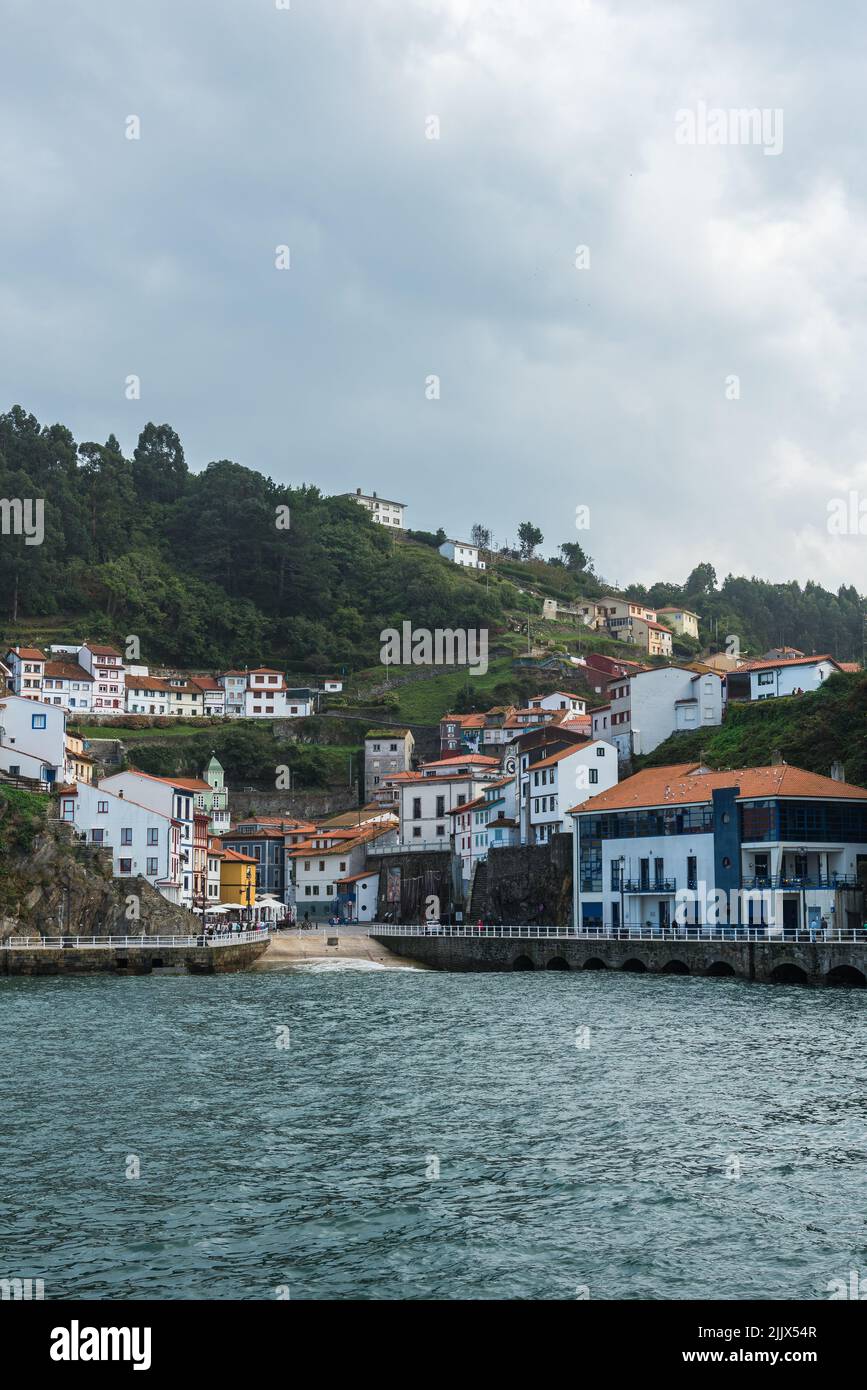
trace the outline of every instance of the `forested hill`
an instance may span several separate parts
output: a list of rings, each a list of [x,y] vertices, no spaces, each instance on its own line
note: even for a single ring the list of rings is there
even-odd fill
[[[18,406],[0,417],[0,498],[45,498],[45,541],[27,546],[23,536],[0,534],[0,640],[19,635],[26,619],[71,614],[77,635],[110,641],[134,632],[148,660],[205,668],[256,662],[321,672],[336,664],[367,667],[378,659],[379,633],[408,619],[417,627],[503,628],[511,609],[527,613],[527,598],[513,586],[569,598],[603,593],[605,584],[579,546],[567,543],[548,562],[495,554],[488,576],[462,571],[437,555],[434,529],[406,544],[375,523],[351,498],[323,497],[316,486],[284,486],[228,459],[213,462],[200,472],[189,471],[180,439],[169,425],[146,425],[131,459],[125,458],[114,434],[104,443],[77,443],[64,425],[44,426]],[[719,586],[711,563],[704,563],[680,585],[663,581],[649,589],[633,588],[625,592],[654,604],[681,603],[702,613],[702,636],[737,634],[744,650],[758,651],[784,642],[807,651],[830,650],[841,660],[861,657],[864,603],[852,586],[831,594],[817,585],[779,584],[730,576]]]

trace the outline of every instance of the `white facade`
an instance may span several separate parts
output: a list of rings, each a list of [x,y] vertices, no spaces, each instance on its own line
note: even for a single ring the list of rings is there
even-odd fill
[[[786,765],[711,773],[688,764],[646,770],[623,783],[608,807],[589,802],[574,816],[574,919],[576,928],[596,925],[657,930],[692,925],[766,926],[769,937],[800,932],[808,934],[861,926],[858,880],[867,865],[867,792]],[[691,906],[690,918],[677,919],[687,898]]]
[[[407,505],[389,500],[379,498],[376,492],[368,495],[362,493],[360,488],[354,493],[341,494],[352,498],[369,511],[373,520],[380,524],[399,529],[406,528],[404,518]]]
[[[78,663],[93,677],[92,696],[92,709],[96,712],[124,712],[126,699],[125,673],[121,654],[113,647],[86,642],[79,650]]]
[[[440,554],[458,565],[482,570],[486,569],[486,561],[480,560],[478,547],[465,542],[460,542],[452,540],[447,540],[438,547]]]
[[[60,796],[60,818],[73,824],[89,843],[111,849],[114,876],[124,878],[144,877],[170,901],[178,902],[180,891],[180,829],[171,817],[100,787],[78,782],[74,790]]]
[[[145,675],[136,675],[126,674],[125,679],[125,701],[126,713],[166,717],[171,712],[170,699],[170,691],[165,681]]]
[[[618,784],[618,751],[612,743],[603,740],[575,746],[573,750],[561,751],[530,765],[528,769],[529,835],[530,843],[547,843],[554,833],[568,833],[571,828],[569,813],[572,807]]]
[[[228,717],[244,717],[245,710],[247,683],[247,672],[231,671],[217,675],[218,681],[224,689],[226,698],[225,703],[225,712]]]
[[[802,661],[778,664],[770,663],[749,671],[751,700],[758,700],[817,690],[826,679],[838,669],[837,663],[827,657],[818,659],[806,658]]]
[[[46,661],[43,682],[43,700],[47,703],[57,705],[76,715],[90,711],[92,706],[93,677],[72,658],[65,660]]]
[[[690,637],[697,640],[699,636],[699,616],[692,611],[674,606],[665,606],[657,610],[658,620],[673,628],[676,633]]]
[[[378,868],[370,871],[363,870],[348,879],[337,883],[337,893],[344,898],[351,893],[352,899],[340,904],[341,916],[348,920],[363,922],[375,921],[377,914],[378,890],[380,874]]]
[[[650,753],[674,732],[717,726],[722,723],[724,707],[723,680],[718,673],[697,673],[685,668],[672,666],[659,668],[635,674],[629,682],[630,720],[632,752],[637,755]]]
[[[556,691],[549,694],[531,698],[528,703],[530,708],[537,708],[552,711],[566,710],[584,716],[586,712],[586,700],[581,697],[569,692]]]
[[[65,780],[67,767],[66,744],[66,711],[61,707],[44,703],[27,696],[8,695],[0,699],[0,768],[11,775],[38,779],[48,786]]]
[[[45,663],[45,656],[40,649],[16,646],[9,649],[5,656],[5,664],[10,673],[10,683],[15,694],[26,698],[38,700],[42,700],[42,687]]]
[[[400,840],[402,845],[449,848],[452,825],[448,812],[466,804],[480,794],[485,782],[485,773],[472,774],[461,776],[433,776],[400,783]]]
[[[177,900],[183,906],[191,907],[194,900],[194,852],[196,795],[210,792],[211,787],[197,779],[176,779],[153,777],[135,770],[129,770],[102,779],[101,787],[160,813],[167,818],[177,821],[179,826],[179,888]]]

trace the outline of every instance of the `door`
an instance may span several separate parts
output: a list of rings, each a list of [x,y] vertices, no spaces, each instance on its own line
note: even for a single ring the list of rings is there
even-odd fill
[[[669,900],[659,901],[659,920],[661,928],[665,929],[669,928],[671,924],[670,905]]]
[[[784,935],[793,935],[796,933],[798,924],[798,902],[797,898],[790,896],[783,897],[783,925]]]

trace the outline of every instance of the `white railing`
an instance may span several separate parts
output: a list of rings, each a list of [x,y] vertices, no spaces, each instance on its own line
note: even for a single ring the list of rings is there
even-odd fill
[[[458,926],[371,924],[367,934],[373,937],[446,937],[508,939],[561,939],[585,942],[597,940],[665,942],[669,943],[714,942],[770,944],[851,943],[867,946],[867,929],[785,930],[781,926],[753,927],[697,926],[668,928],[655,930],[646,927],[589,929],[578,931],[568,928],[526,925],[504,926],[468,924]]]
[[[199,946],[213,947],[271,940],[267,930],[230,933],[166,936],[88,936],[38,937],[13,936],[0,941],[0,949],[59,949],[63,948],[96,949],[156,949],[187,948]]]

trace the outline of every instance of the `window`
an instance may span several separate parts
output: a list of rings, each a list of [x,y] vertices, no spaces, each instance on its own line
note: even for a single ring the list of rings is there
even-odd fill
[[[33,730],[41,730],[46,728],[46,724],[47,716],[44,714],[33,714],[31,718],[31,725]]]
[[[119,871],[120,875],[130,875],[132,870],[132,860],[128,858],[123,858],[119,860]]]
[[[588,771],[588,780],[591,785],[598,783],[598,769],[594,768],[590,768]]]
[[[438,795],[436,798],[436,809],[435,814],[437,818],[442,817],[445,812],[445,799],[444,795]]]
[[[773,685],[774,681],[774,674],[771,672],[760,672],[758,675],[758,685]]]
[[[102,829],[92,829],[91,834],[91,839],[93,844],[103,844],[104,832]]]
[[[121,837],[120,844],[126,846],[132,844],[132,827],[123,827],[121,830]]]
[[[413,819],[421,819],[421,798],[416,796],[413,800]]]
[[[445,836],[445,829],[444,825],[440,824],[436,826],[435,833],[438,837]]]
[[[158,872],[158,859],[154,857],[149,857],[146,861],[146,871],[148,875],[155,876]]]
[[[158,844],[158,827],[149,827],[147,830],[147,845],[152,846]]]
[[[413,838],[421,839],[421,827],[413,827]]]
[[[604,757],[606,751],[603,747],[599,746],[596,749],[596,757]]]
[[[108,814],[108,801],[104,800],[99,800],[97,804],[97,810],[98,814]]]
[[[311,860],[304,860],[304,871],[310,871],[311,865]]]
[[[318,860],[318,867],[320,872],[324,872],[325,868],[325,860]]]

